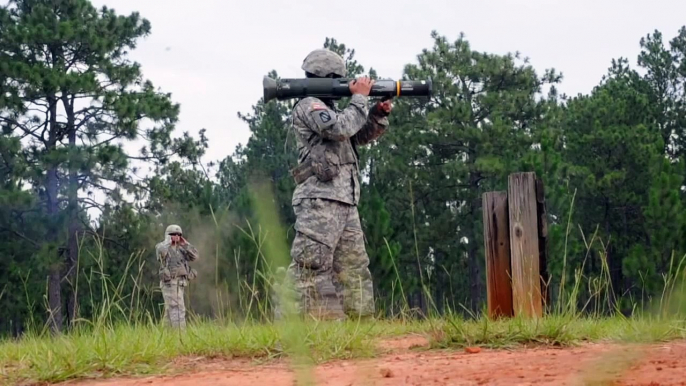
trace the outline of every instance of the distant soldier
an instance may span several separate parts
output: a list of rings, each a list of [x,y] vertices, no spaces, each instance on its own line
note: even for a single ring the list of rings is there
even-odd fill
[[[184,289],[187,285],[189,280],[193,280],[197,276],[197,272],[193,269],[189,267],[188,262],[198,260],[199,254],[195,247],[184,239],[181,227],[177,225],[170,225],[166,228],[165,235],[165,240],[156,245],[156,252],[157,258],[160,263],[160,284],[165,304],[165,313],[164,318],[166,323],[171,326],[177,328],[185,329],[186,325],[185,316]]]

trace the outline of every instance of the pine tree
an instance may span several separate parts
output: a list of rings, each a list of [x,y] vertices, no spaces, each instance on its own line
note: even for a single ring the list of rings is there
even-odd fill
[[[686,80],[686,26],[680,29],[677,35],[669,43],[669,48],[665,47],[662,33],[658,31],[646,36],[640,40],[641,51],[638,57],[638,65],[646,72],[643,78],[644,82],[640,91],[646,94],[651,101],[644,114],[654,119],[665,147],[665,151],[672,159],[683,158],[686,153],[686,142],[684,128],[686,124],[686,97],[683,92]]]
[[[51,326],[54,332],[63,328],[62,279],[73,283],[78,250],[77,235],[89,226],[81,210],[101,206],[93,197],[98,190],[115,202],[122,199],[127,192],[140,198],[140,186],[130,178],[131,160],[164,163],[175,155],[197,157],[203,147],[187,136],[178,140],[171,137],[180,107],[171,101],[170,96],[157,91],[151,82],[143,79],[140,66],[126,59],[127,51],[136,47],[136,40],[150,33],[150,23],[135,13],[123,17],[105,7],[97,11],[87,0],[12,0],[0,9],[0,84],[2,88],[0,104],[0,121],[6,134],[23,138],[25,144],[21,156],[28,167],[24,178],[32,183],[38,192],[41,205],[48,217],[43,256],[50,267],[48,296]],[[121,143],[142,138],[145,143],[139,156],[128,155]],[[72,290],[67,302],[68,320],[74,320],[77,307]],[[144,123],[151,124],[148,129],[141,128]]]
[[[570,99],[563,127],[565,138],[564,160],[569,166],[569,183],[578,189],[576,197],[576,221],[587,234],[588,239],[598,226],[598,237],[607,247],[607,259],[613,287],[616,293],[621,293],[632,284],[625,281],[622,272],[623,261],[629,253],[630,246],[644,238],[642,207],[647,204],[648,184],[653,180],[652,171],[656,162],[663,154],[664,145],[650,115],[650,101],[641,91],[644,83],[637,74],[627,68],[625,60],[614,61],[607,78],[588,96],[580,96]],[[598,273],[601,268],[599,252],[605,248],[596,240],[588,268],[590,273]]]
[[[456,279],[466,278],[469,290],[462,298],[475,310],[483,297],[481,194],[486,186],[490,190],[504,187],[510,172],[518,171],[519,160],[529,152],[537,139],[535,130],[547,103],[535,100],[542,87],[560,81],[560,76],[550,69],[541,78],[528,63],[517,63],[519,55],[495,55],[474,51],[463,35],[453,42],[433,32],[434,45],[431,50],[425,49],[418,57],[418,64],[406,65],[404,78],[416,80],[431,78],[434,83],[434,97],[426,105],[420,100],[397,100],[398,108],[393,116],[391,133],[381,140],[373,174],[391,189],[382,191],[384,196],[401,194],[396,200],[398,207],[391,212],[404,214],[394,219],[394,224],[413,224],[414,230],[405,232],[409,235],[418,234],[416,245],[403,246],[403,251],[414,251],[416,264],[431,267],[435,287],[444,289],[453,269],[461,272]],[[417,270],[415,276],[420,279],[428,273]],[[408,213],[412,208],[413,203],[416,210],[415,219]],[[412,192],[412,201],[404,196]]]

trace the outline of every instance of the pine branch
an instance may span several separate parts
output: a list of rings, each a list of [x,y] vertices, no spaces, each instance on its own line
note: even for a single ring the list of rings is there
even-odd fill
[[[103,210],[104,208],[105,207],[101,204],[88,197],[80,197],[77,199],[81,202],[84,202],[91,205],[91,208],[97,208]]]
[[[20,238],[28,242],[37,248],[41,248],[40,247],[39,243],[29,238],[20,232],[17,231],[6,227],[0,227],[0,229],[1,229],[9,233],[11,233]]]
[[[108,144],[113,141],[122,137],[123,134],[116,134],[118,135],[114,135],[107,139],[97,143],[93,144],[90,145],[93,147],[99,147],[99,146]]]
[[[87,123],[94,117],[104,110],[106,110],[102,107],[89,107],[78,111],[78,112],[74,113],[75,117],[76,116],[86,113],[86,111],[92,110],[84,117],[77,123],[75,125],[75,130],[80,130],[81,127]]]
[[[443,185],[438,187],[434,186],[430,187],[432,188],[424,194],[418,197],[414,200],[414,204],[416,205],[419,201],[422,201],[430,195],[434,194],[438,191],[448,189],[463,188],[469,188],[472,186],[469,184],[453,184],[451,185]]]
[[[1,116],[0,115],[0,120],[4,121],[20,129],[24,132],[24,136],[22,136],[22,139],[26,137],[27,136],[31,136],[44,143],[45,143],[44,139],[37,135],[35,132],[40,126],[37,127],[32,130],[28,128],[28,127],[13,119],[7,117]]]
[[[114,239],[100,234],[95,231],[90,225],[90,224],[83,223],[84,227],[86,227],[86,228],[83,233],[87,233],[93,236],[112,243],[118,246],[123,249],[127,250],[127,246],[117,240]]]
[[[177,154],[176,152],[175,152],[160,156],[152,155],[154,156],[131,156],[127,155],[126,157],[129,159],[145,161],[157,160],[161,158],[161,157],[168,158],[169,158]]]
[[[84,180],[84,184],[87,184],[102,190],[109,193],[114,193],[116,189],[108,188],[91,180]]]

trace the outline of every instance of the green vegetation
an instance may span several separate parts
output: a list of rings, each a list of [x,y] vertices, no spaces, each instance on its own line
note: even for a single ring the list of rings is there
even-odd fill
[[[198,356],[210,358],[223,357],[242,357],[251,358],[258,362],[293,356],[293,346],[285,345],[278,326],[270,324],[224,325],[214,322],[193,323],[185,333],[163,329],[155,324],[121,324],[96,330],[86,329],[59,336],[26,336],[19,341],[0,342],[0,380],[12,383],[55,382],[76,378],[155,374],[182,371],[187,369],[170,359],[186,356],[191,364]],[[686,322],[682,319],[571,318],[551,316],[538,322],[529,320],[489,321],[486,317],[475,320],[465,320],[457,316],[419,321],[404,321],[400,320],[358,323],[351,321],[344,323],[307,323],[303,332],[307,363],[318,363],[334,359],[369,358],[382,352],[383,348],[378,344],[385,339],[412,333],[426,336],[432,348],[476,346],[487,348],[511,348],[523,345],[572,345],[592,341],[650,343],[686,338]]]
[[[45,337],[28,336],[17,342],[1,343],[0,366],[2,370],[0,381],[4,375],[9,381],[46,381],[55,382],[78,377],[91,377],[127,374],[148,374],[166,370],[175,371],[169,360],[179,356],[234,357],[249,357],[265,360],[281,356],[290,347],[282,344],[278,328],[272,325],[222,325],[210,322],[193,325],[184,333],[164,329],[152,324],[132,325],[123,324],[97,330],[88,329],[72,333],[67,336]],[[421,324],[401,325],[385,322],[375,325],[370,324],[360,325],[350,322],[345,324],[308,324],[305,333],[309,359],[316,362],[337,358],[366,357],[375,353],[372,337],[397,335],[427,328]]]
[[[12,0],[0,7],[0,288],[0,380],[57,381],[77,377],[158,372],[177,355],[233,355],[269,359],[287,354],[307,365],[326,359],[375,355],[377,340],[410,332],[426,333],[434,347],[477,345],[497,347],[519,344],[572,344],[586,340],[659,341],[684,337],[686,229],[684,177],[686,112],[686,26],[667,42],[657,30],[637,42],[637,61],[608,58],[609,70],[590,93],[569,97],[556,90],[564,78],[555,68],[538,73],[525,57],[477,51],[462,35],[452,40],[433,32],[433,44],[404,67],[404,79],[433,78],[435,95],[430,101],[398,99],[391,117],[392,129],[374,145],[360,150],[364,179],[360,211],[367,238],[380,322],[335,324],[292,321],[282,326],[271,324],[273,272],[287,263],[294,217],[290,204],[294,184],[288,172],[297,161],[286,120],[292,102],[256,102],[250,114],[239,114],[252,133],[249,141],[223,160],[203,160],[207,139],[175,131],[180,106],[141,75],[145,71],[126,56],[150,30],[150,23],[136,13],[124,17],[109,9],[95,9],[88,0]],[[490,321],[483,316],[485,289],[481,193],[506,188],[508,173],[534,171],[545,183],[549,229],[550,304],[542,321]],[[190,327],[185,335],[159,328],[162,305],[153,250],[168,223],[181,224],[189,241],[200,249],[199,279],[191,283],[187,303]],[[346,57],[350,75],[384,76],[356,61],[355,50],[332,38],[324,38],[324,45]],[[141,152],[130,152],[126,144],[141,143]]]
[[[662,342],[686,338],[686,322],[677,318],[664,319],[636,318],[627,319],[618,317],[608,318],[598,318],[594,317],[578,318],[559,316],[549,316],[537,321],[518,319],[503,321],[492,321],[487,318],[466,321],[448,317],[433,343],[432,347],[456,347],[477,346],[495,348],[511,348],[523,345],[557,345],[564,346],[578,344],[584,342],[647,343]]]
[[[312,320],[290,320],[283,323],[260,322],[260,318],[236,321],[191,315],[188,329],[184,332],[163,327],[146,310],[127,307],[129,297],[119,291],[126,285],[113,282],[104,275],[96,276],[105,298],[98,302],[96,317],[90,320],[78,320],[73,329],[66,334],[53,335],[46,330],[30,332],[19,338],[0,341],[0,381],[14,383],[58,382],[70,379],[159,374],[182,371],[203,358],[250,358],[256,363],[283,358],[293,360],[303,380],[308,376],[307,369],[318,363],[335,359],[370,358],[381,354],[386,350],[381,343],[386,339],[414,334],[425,337],[429,345],[413,349],[478,347],[491,348],[511,348],[540,345],[570,346],[587,342],[638,343],[666,342],[677,339],[686,339],[686,322],[683,298],[685,293],[677,276],[666,277],[663,295],[627,318],[613,309],[607,272],[596,277],[584,277],[578,268],[575,281],[567,284],[572,287],[571,296],[578,296],[582,287],[597,288],[587,303],[596,305],[594,310],[576,308],[578,300],[570,297],[565,306],[550,309],[542,319],[536,320],[517,318],[502,320],[491,320],[483,315],[466,317],[451,310],[441,314],[433,307],[427,318],[417,319],[407,303],[396,316],[375,321],[319,322]],[[258,303],[253,307],[264,310],[268,307]],[[686,273],[686,266],[678,270],[682,277]],[[247,293],[257,292],[253,286]],[[141,308],[146,302],[137,302]]]

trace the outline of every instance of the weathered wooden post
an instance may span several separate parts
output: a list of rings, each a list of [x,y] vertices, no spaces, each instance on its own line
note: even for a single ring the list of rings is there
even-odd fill
[[[540,276],[540,264],[538,218],[536,188],[536,178],[534,173],[517,173],[509,175],[508,186],[508,196],[512,277],[514,316],[521,315],[527,317],[542,317],[542,300]]]
[[[486,192],[482,196],[484,240],[487,281],[487,300],[489,317],[494,319],[502,317],[513,317],[513,302],[511,281],[510,248],[507,192]]]
[[[532,317],[542,317],[544,305],[549,303],[547,264],[547,228],[545,199],[542,181],[536,178],[535,173],[513,173],[508,178],[508,192],[487,192],[482,195],[483,207],[484,239],[487,280],[487,293],[489,317],[493,318],[517,316]]]

